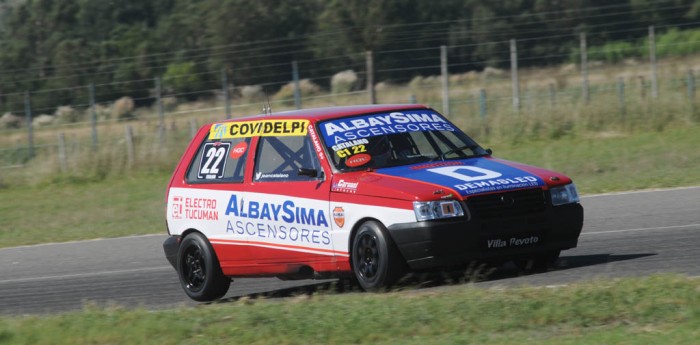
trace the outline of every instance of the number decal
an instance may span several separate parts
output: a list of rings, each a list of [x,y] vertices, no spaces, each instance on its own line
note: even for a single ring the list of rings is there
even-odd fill
[[[229,143],[206,143],[203,148],[204,153],[200,162],[200,166],[198,176],[199,179],[220,179],[224,177],[224,173],[226,161],[231,144]]]
[[[360,144],[362,145],[358,145],[347,148],[344,148],[337,151],[336,152],[339,158],[344,158],[361,153],[367,152],[366,147],[367,146]]]
[[[357,145],[352,147],[353,151],[353,154],[357,154],[361,153],[366,152],[366,150],[365,145]]]

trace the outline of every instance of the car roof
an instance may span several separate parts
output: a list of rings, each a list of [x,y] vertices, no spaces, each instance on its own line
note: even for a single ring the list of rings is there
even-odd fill
[[[329,119],[355,115],[415,109],[431,109],[427,106],[422,104],[383,104],[379,105],[365,105],[343,106],[327,107],[304,109],[279,112],[268,114],[260,114],[227,120],[221,122],[245,121],[259,119],[272,119],[287,118],[291,117],[296,118],[312,120],[314,122]]]

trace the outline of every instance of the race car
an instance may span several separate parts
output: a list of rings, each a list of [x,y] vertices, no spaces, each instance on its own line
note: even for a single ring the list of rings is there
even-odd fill
[[[583,223],[583,209],[571,178],[555,172],[493,157],[491,149],[484,149],[441,114],[425,105],[408,104],[400,105],[369,105],[298,110],[228,120],[203,126],[190,143],[173,174],[167,189],[166,223],[169,236],[163,245],[166,256],[177,272],[184,291],[194,301],[209,301],[224,297],[234,277],[276,276],[285,279],[306,278],[351,277],[365,290],[374,291],[388,288],[407,272],[459,267],[484,260],[513,260],[518,264],[542,267],[553,264],[563,250],[576,247]]]

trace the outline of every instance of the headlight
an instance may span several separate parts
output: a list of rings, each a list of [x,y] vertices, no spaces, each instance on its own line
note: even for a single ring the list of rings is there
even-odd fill
[[[564,186],[551,188],[550,191],[553,206],[556,206],[571,203],[575,203],[580,201],[575,185],[572,183]]]
[[[417,220],[420,221],[463,216],[464,212],[459,201],[453,200],[443,200],[441,201],[428,201],[426,202],[414,201],[414,210]]]

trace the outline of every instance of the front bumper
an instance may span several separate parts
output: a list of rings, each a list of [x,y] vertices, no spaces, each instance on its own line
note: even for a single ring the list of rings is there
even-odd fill
[[[176,269],[177,261],[177,255],[179,248],[180,241],[181,237],[178,235],[172,235],[167,238],[164,242],[163,247],[166,258],[172,266]]]
[[[458,220],[437,220],[389,225],[388,231],[410,268],[416,270],[462,265],[473,261],[486,260],[506,260],[576,247],[583,223],[583,207],[577,203],[553,207],[548,205],[534,215],[529,214],[515,218],[506,216],[488,220],[483,219],[477,214],[470,217],[462,217]]]

